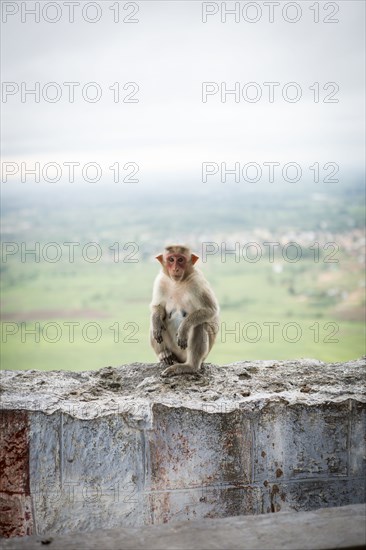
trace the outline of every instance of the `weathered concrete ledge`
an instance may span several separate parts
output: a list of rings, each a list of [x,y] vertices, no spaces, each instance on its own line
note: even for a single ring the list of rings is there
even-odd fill
[[[284,511],[305,511],[365,502],[365,360],[360,360],[328,365],[315,360],[304,359],[296,361],[247,361],[224,366],[205,365],[201,376],[178,377],[166,380],[160,378],[161,366],[140,364],[76,373],[68,372],[8,371],[2,372],[1,451],[0,463],[2,474],[1,484],[2,534],[6,536],[72,532],[115,527],[136,527],[162,523]]]
[[[365,548],[366,538],[365,505],[352,505],[345,507],[322,509],[316,511],[293,513],[285,512],[278,515],[240,516],[222,519],[212,519],[138,528],[121,528],[63,535],[36,536],[10,539],[3,542],[0,546],[5,550],[42,550],[47,545],[52,550],[160,550],[164,549],[185,550],[264,550],[308,550],[357,549]]]

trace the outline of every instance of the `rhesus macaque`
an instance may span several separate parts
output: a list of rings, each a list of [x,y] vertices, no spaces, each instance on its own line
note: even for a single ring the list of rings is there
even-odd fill
[[[155,280],[151,305],[151,327],[150,334],[151,344],[160,361],[169,367],[162,372],[162,376],[172,376],[185,373],[197,373],[212,347],[214,343],[219,326],[219,306],[214,294],[208,283],[201,272],[194,267],[199,257],[191,252],[187,247],[179,245],[173,245],[165,248],[164,253],[156,257],[163,267]]]

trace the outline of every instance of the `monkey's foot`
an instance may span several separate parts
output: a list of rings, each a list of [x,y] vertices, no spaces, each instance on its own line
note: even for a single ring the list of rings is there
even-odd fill
[[[181,364],[177,363],[165,369],[161,374],[162,377],[167,377],[174,376],[182,374],[198,374],[199,370],[195,367],[186,363]]]
[[[165,365],[172,365],[178,362],[179,361],[175,354],[171,352],[168,350],[165,351],[160,353],[159,356],[159,361]]]

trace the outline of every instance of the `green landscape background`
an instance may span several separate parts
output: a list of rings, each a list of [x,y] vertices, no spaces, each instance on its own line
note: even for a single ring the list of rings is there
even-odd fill
[[[228,186],[211,194],[204,187],[199,199],[192,203],[187,192],[166,197],[164,203],[145,191],[95,188],[91,192],[87,187],[42,189],[21,187],[4,191],[2,212],[3,240],[1,297],[2,311],[1,365],[3,369],[86,370],[135,362],[156,362],[149,343],[149,305],[154,278],[160,269],[155,257],[168,242],[186,242],[202,257],[202,243],[213,242],[220,248],[223,241],[229,250],[233,243],[257,242],[263,251],[263,258],[254,263],[227,253],[226,260],[217,253],[198,263],[217,295],[221,309],[221,331],[207,361],[220,364],[253,359],[289,359],[312,357],[325,361],[343,361],[365,355],[364,313],[365,309],[364,263],[364,199],[362,182],[357,179],[347,184],[331,187],[239,189]],[[284,260],[278,246],[273,263],[265,252],[268,248],[262,244],[268,240],[286,243],[296,241],[302,248],[302,258],[294,263]],[[20,252],[22,241],[30,250],[38,241],[41,251],[48,242],[59,243],[63,256],[55,263],[28,254],[23,262]],[[81,254],[82,247],[89,242],[97,242],[103,254],[97,263],[86,261]],[[73,263],[69,261],[65,242],[78,242]],[[320,261],[315,261],[312,245],[319,241]],[[99,341],[89,342],[82,335],[87,328],[87,339],[97,337],[95,326],[99,327]],[[19,248],[19,252],[6,256],[10,242]],[[119,262],[113,255],[117,241],[120,247]],[[70,341],[70,326],[66,323],[74,323],[74,341]],[[276,323],[272,340],[268,323]],[[296,340],[295,326],[301,328],[300,337]]]

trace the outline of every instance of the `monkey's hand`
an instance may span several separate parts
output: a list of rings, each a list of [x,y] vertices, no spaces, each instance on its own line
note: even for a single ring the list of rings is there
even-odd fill
[[[187,348],[188,342],[188,331],[181,325],[178,330],[177,335],[177,343],[180,348],[183,349],[183,350]]]
[[[153,325],[153,336],[157,343],[161,344],[163,341],[162,331],[165,330],[165,326],[162,320],[159,318],[160,319],[155,319]]]

